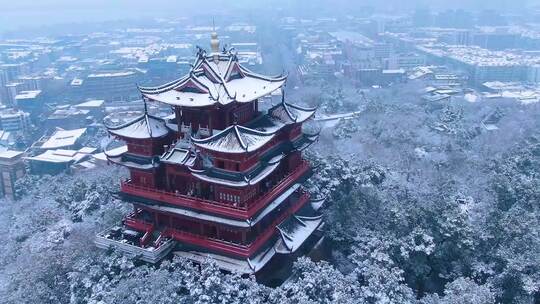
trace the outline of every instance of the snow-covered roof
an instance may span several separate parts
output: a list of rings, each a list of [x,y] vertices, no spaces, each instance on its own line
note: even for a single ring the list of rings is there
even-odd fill
[[[207,138],[201,139],[191,138],[195,146],[216,152],[233,153],[243,153],[256,151],[274,138],[275,133],[263,132],[237,125],[232,125],[219,133]]]
[[[120,156],[128,151],[128,148],[126,144],[123,145],[109,149],[105,149],[104,154],[109,157],[116,157]]]
[[[265,266],[272,258],[276,253],[273,242],[270,242],[253,256],[245,259],[238,259],[218,254],[191,250],[189,251],[175,251],[174,254],[202,264],[209,258],[216,262],[217,266],[221,269],[241,274],[254,274]]]
[[[269,77],[257,74],[247,69],[240,64],[236,55],[228,51],[207,56],[205,51],[199,51],[195,62],[189,74],[172,82],[156,87],[138,87],[142,94],[148,99],[175,106],[192,107],[202,107],[217,104],[227,104],[235,101],[243,103],[252,101],[267,95],[283,86],[286,80],[286,76]]]
[[[284,102],[281,103],[273,107],[268,110],[268,114],[272,117],[278,120],[284,124],[302,123],[303,122],[310,118],[315,114],[316,108],[306,108]]]
[[[146,113],[124,124],[117,126],[107,126],[109,133],[121,137],[138,139],[157,138],[163,137],[167,135],[169,131],[164,120]]]
[[[292,215],[292,216],[277,226],[280,233],[280,238],[275,247],[276,252],[284,254],[293,253],[301,247],[301,246],[314,231],[318,228],[322,221],[322,215],[313,217],[309,217],[296,215]]]
[[[301,151],[305,150],[307,148],[317,140],[319,136],[318,132],[317,134],[303,134],[298,138],[300,139],[293,141],[293,146],[296,150]]]
[[[102,100],[91,100],[75,105],[75,107],[92,108],[96,108],[101,107],[104,103],[106,101]]]
[[[168,163],[178,165],[184,165],[191,166],[195,163],[196,157],[192,152],[186,149],[176,147],[164,153],[161,157],[161,162],[166,163]]]
[[[285,126],[296,123],[302,123],[314,116],[317,108],[305,108],[295,105],[283,102],[270,108],[267,114],[259,116],[258,118],[249,123],[249,127],[256,130],[264,132],[272,133],[276,132]]]
[[[81,129],[67,130],[57,130],[50,136],[48,140],[41,145],[41,149],[56,149],[73,146],[85,133],[87,129],[85,128],[79,128]]]
[[[18,93],[15,97],[15,99],[19,100],[26,99],[35,99],[40,95],[42,91],[40,90],[33,90],[31,91],[22,91]]]
[[[51,150],[47,150],[41,154],[35,156],[29,157],[24,158],[29,160],[45,162],[52,163],[65,163],[74,162],[76,163],[87,158],[91,153],[95,151],[95,149],[91,150],[83,148],[79,150],[71,150],[61,149]]]
[[[142,170],[149,170],[158,167],[159,163],[154,162],[153,159],[148,159],[138,158],[132,155],[125,153],[115,157],[107,156],[107,159],[111,162],[123,166],[130,168]]]
[[[0,158],[3,159],[13,159],[23,154],[25,152],[19,151],[8,150],[6,151],[0,152]]]

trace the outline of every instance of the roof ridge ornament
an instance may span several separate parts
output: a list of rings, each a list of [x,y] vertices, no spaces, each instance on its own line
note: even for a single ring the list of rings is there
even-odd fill
[[[143,94],[142,99],[144,107],[144,115],[146,116],[148,113],[147,105],[147,101],[144,95]]]
[[[148,114],[148,111],[146,97],[145,99],[143,95],[144,114],[144,118],[146,122],[146,126],[149,134],[151,139],[152,137],[153,139],[152,129],[150,125]]]
[[[237,138],[237,139],[242,147],[246,152],[250,149],[249,148],[248,144],[245,143],[241,136],[240,131],[235,121],[233,126],[235,134]],[[233,115],[234,117],[234,114]]]
[[[216,64],[219,60],[219,44],[220,42],[218,38],[218,35],[215,29],[215,23],[213,18],[213,31],[211,34],[211,41],[210,39],[211,50],[213,54],[213,59]]]
[[[206,52],[203,48],[198,45],[196,45],[197,53],[196,51],[196,55],[199,59],[200,58],[204,57]]]

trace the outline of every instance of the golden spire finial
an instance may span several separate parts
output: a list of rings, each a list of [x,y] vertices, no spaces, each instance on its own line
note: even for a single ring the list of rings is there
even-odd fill
[[[215,23],[213,18],[213,31],[211,34],[211,39],[210,43],[211,45],[211,49],[213,53],[219,53],[219,42],[218,35],[215,29]]]

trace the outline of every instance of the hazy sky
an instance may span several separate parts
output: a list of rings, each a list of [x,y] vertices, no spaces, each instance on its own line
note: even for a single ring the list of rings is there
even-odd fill
[[[429,0],[387,0],[383,1],[377,0],[206,0],[202,1],[188,0],[0,0],[0,32],[21,27],[48,25],[58,23],[64,23],[113,20],[131,18],[182,16],[203,11],[218,14],[223,11],[239,8],[257,10],[263,10],[270,7],[286,7],[292,9],[302,10],[306,7],[315,7],[322,12],[326,9],[334,9],[339,8],[346,10],[352,6],[357,7],[368,5],[378,6],[387,10],[410,9],[421,6],[428,5],[433,8],[458,7],[477,9],[489,7],[503,9],[517,8],[540,1],[536,0]]]

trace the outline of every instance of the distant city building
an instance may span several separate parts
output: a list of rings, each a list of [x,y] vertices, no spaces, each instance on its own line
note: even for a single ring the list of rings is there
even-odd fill
[[[105,101],[103,100],[90,100],[85,102],[78,104],[74,106],[76,109],[89,111],[88,112],[88,116],[89,115],[95,120],[99,121],[103,118],[104,114],[104,109]]]
[[[22,76],[18,78],[18,81],[22,83],[22,85],[24,88],[24,90],[33,91],[42,90],[43,88],[43,78],[38,76]]]
[[[384,69],[358,69],[353,74],[353,79],[358,83],[364,85],[388,85],[392,83],[399,83],[407,81],[406,72],[404,69],[382,70]]]
[[[110,72],[102,72],[90,74],[84,80],[78,92],[81,96],[91,98],[103,99],[107,101],[121,101],[134,100],[140,98],[137,92],[135,84],[138,80],[136,71],[114,71]]]
[[[390,43],[374,43],[373,47],[374,51],[374,54],[375,58],[383,59],[388,58],[392,56],[394,52],[394,48],[392,44]]]
[[[15,137],[13,133],[8,131],[0,130],[0,146],[7,147],[9,147],[15,144]]]
[[[24,111],[30,113],[31,118],[34,118],[42,112],[43,108],[43,100],[41,95],[42,91],[40,90],[36,90],[32,91],[22,91],[18,93],[15,97],[15,103],[18,108]]]
[[[527,76],[527,81],[529,82],[536,83],[540,83],[540,64],[536,64],[528,67]]]
[[[401,69],[410,70],[417,67],[424,66],[426,62],[426,59],[424,55],[420,55],[415,53],[401,53],[397,54],[393,54],[387,59],[386,64],[386,69]]]
[[[0,195],[12,199],[16,198],[15,188],[15,184],[16,180],[24,176],[26,171],[25,166],[22,160],[23,152],[15,151],[5,151],[0,153]]]
[[[425,54],[432,61],[438,64],[449,65],[462,70],[468,73],[469,81],[474,84],[481,84],[485,82],[494,81],[510,82],[515,81],[527,81],[529,71],[531,77],[535,75],[535,71],[528,67],[540,64],[540,56],[515,53],[506,51],[492,51],[474,46],[423,45],[418,45],[417,49]]]
[[[8,83],[16,80],[19,76],[24,74],[27,70],[27,66],[25,64],[21,63],[9,63],[11,64],[5,63],[7,64],[0,64],[0,82]]]
[[[3,87],[2,98],[4,105],[8,105],[10,106],[15,105],[16,101],[16,97],[22,90],[23,92],[23,83],[19,82],[12,82],[5,84]]]
[[[51,114],[47,118],[45,122],[45,129],[64,128],[71,129],[85,127],[88,123],[90,110],[79,109],[69,106],[63,106],[58,108]]]
[[[90,158],[91,154],[95,152],[95,148],[84,147],[77,150],[65,149],[47,150],[40,154],[34,156],[26,157],[32,174],[41,175],[45,174],[54,175],[64,172],[69,172],[72,165],[82,162]]]
[[[29,113],[11,108],[9,108],[0,110],[0,129],[6,131],[13,132],[21,134],[25,134],[29,129],[31,123],[30,121],[30,117]]]
[[[77,149],[81,144],[81,139],[85,134],[87,130],[86,128],[79,128],[81,129],[65,130],[58,130],[54,132],[51,136],[45,136],[39,141],[42,142],[40,149],[44,150],[55,149]]]
[[[511,49],[517,47],[517,43],[519,40],[519,36],[517,33],[513,33],[509,32],[507,28],[483,28],[473,34],[472,39],[472,44],[480,47],[485,49],[494,50],[500,50]]]
[[[445,74],[437,73],[432,76],[431,81],[431,85],[439,87],[453,87],[462,85],[462,78],[455,74]]]

